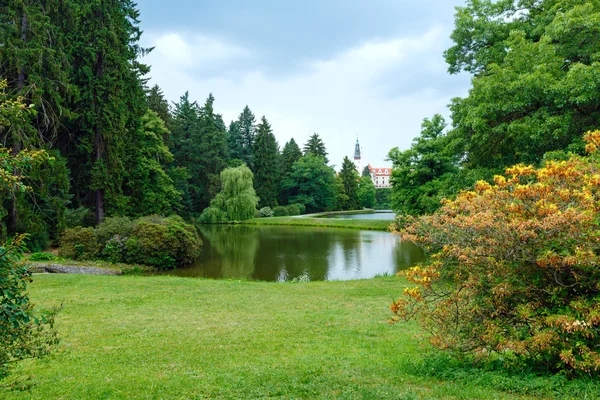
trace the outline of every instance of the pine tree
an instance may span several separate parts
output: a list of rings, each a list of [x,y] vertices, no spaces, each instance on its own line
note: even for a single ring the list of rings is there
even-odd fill
[[[369,166],[365,166],[363,169],[362,173],[362,177],[371,177],[371,172]]]
[[[147,109],[142,77],[150,70],[137,59],[147,52],[138,43],[142,33],[139,27],[139,13],[134,2],[130,0],[85,0],[74,6],[74,23],[69,35],[73,57],[73,71],[72,82],[78,87],[80,95],[76,105],[79,116],[72,129],[76,137],[69,144],[75,148],[69,148],[71,169],[74,173],[78,201],[94,206],[97,223],[102,220],[106,212],[113,213],[121,212],[119,201],[123,187],[125,149],[130,145],[132,137],[141,127],[141,118]]]
[[[343,161],[341,170],[339,175],[342,181],[343,185],[343,192],[348,196],[348,200],[342,205],[343,209],[348,210],[356,209],[358,205],[358,196],[357,198],[358,183],[357,182],[359,178],[356,168],[353,162],[346,156]]]
[[[263,115],[260,125],[258,125],[254,143],[254,184],[256,192],[260,199],[259,207],[273,207],[277,205],[277,197],[279,190],[279,181],[280,177],[279,164],[279,148],[269,123]]]
[[[304,149],[304,155],[311,154],[319,157],[323,157],[325,164],[328,164],[327,153],[325,146],[322,140],[317,133],[314,133],[309,139],[305,145],[303,151]]]

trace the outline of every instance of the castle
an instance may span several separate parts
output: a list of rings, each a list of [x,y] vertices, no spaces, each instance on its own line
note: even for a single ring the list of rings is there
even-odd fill
[[[368,166],[370,172],[371,178],[374,184],[375,188],[392,188],[390,179],[392,172],[392,168],[380,168],[372,167],[369,163]],[[360,176],[363,172],[362,161],[362,153],[358,138],[357,138],[355,146],[354,156],[353,158],[354,164]]]

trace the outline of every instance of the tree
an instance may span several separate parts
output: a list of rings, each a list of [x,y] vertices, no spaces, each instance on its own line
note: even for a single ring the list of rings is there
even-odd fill
[[[444,118],[437,113],[431,119],[425,118],[423,122],[420,136],[414,139],[410,149],[402,152],[397,147],[391,150],[388,157],[393,163],[391,183],[393,188],[392,203],[393,210],[400,213],[415,215],[432,212],[441,206],[440,202],[446,193],[443,189],[447,186],[441,182],[458,171],[455,165],[457,161],[455,157],[449,149],[449,138],[444,132],[446,125]]]
[[[256,120],[254,115],[247,105],[238,118],[237,124],[239,129],[239,138],[238,145],[241,151],[241,160],[245,162],[248,167],[252,169],[254,164],[254,154],[253,156],[255,137],[257,128],[256,125]]]
[[[182,192],[183,214],[188,219],[199,213],[196,203],[201,188],[199,187],[198,176],[201,172],[200,168],[202,156],[199,141],[199,118],[196,110],[198,104],[189,100],[189,93],[186,92],[174,106],[172,126],[172,151],[174,159],[174,165],[183,175],[178,179],[176,188]]]
[[[598,329],[600,325],[600,286],[600,256],[598,252],[598,198],[600,194],[600,131],[586,133],[588,157],[572,155],[565,161],[549,161],[540,169],[521,164],[508,168],[503,176],[496,176],[494,186],[482,180],[475,185],[475,190],[463,192],[453,201],[449,201],[435,214],[418,218],[406,217],[401,224],[401,239],[421,245],[431,257],[425,265],[412,268],[404,274],[416,286],[405,289],[405,297],[390,305],[397,317],[406,318],[416,315],[431,335],[430,341],[436,347],[469,354],[479,360],[499,353],[508,362],[516,360],[557,372],[595,374],[600,364]]]
[[[352,210],[358,208],[358,198],[357,194],[358,188],[358,181],[359,177],[354,164],[347,156],[343,158],[342,168],[339,174],[343,184],[343,190],[344,194],[348,197],[348,200],[342,205],[342,209],[347,210]]]
[[[305,145],[303,150],[305,155],[311,154],[318,157],[322,157],[326,165],[329,162],[327,158],[328,153],[327,152],[324,144],[322,140],[317,133],[313,133]]]
[[[253,186],[253,174],[247,166],[243,165],[235,168],[227,168],[221,174],[222,189],[212,201],[210,207],[204,210],[200,218],[201,222],[215,223],[229,221],[243,221],[255,217],[257,207],[259,200]]]
[[[239,123],[235,121],[232,121],[229,126],[227,133],[227,139],[229,154],[230,159],[236,159],[244,162],[245,155]]]
[[[260,207],[273,207],[277,205],[277,198],[279,190],[279,181],[280,177],[279,164],[279,150],[278,145],[270,125],[265,117],[263,116],[260,123],[257,128],[253,150],[254,156],[254,171],[256,192],[260,199]]]
[[[365,166],[363,169],[361,176],[364,177],[371,177],[371,172],[369,166]]]
[[[154,85],[147,93],[146,97],[148,108],[156,113],[164,122],[167,129],[169,129],[172,121],[171,109],[169,103],[165,98],[163,93],[161,89],[158,85]],[[166,139],[165,143],[169,143]]]
[[[220,188],[219,175],[226,168],[228,163],[227,134],[226,129],[221,116],[214,113],[214,96],[210,94],[203,107],[198,110],[199,114],[199,147],[200,155],[198,168],[200,174],[195,178],[198,179],[199,195],[196,206],[198,210],[202,210],[209,205],[211,199],[216,195]]]
[[[293,138],[284,145],[281,156],[281,162],[280,166],[281,170],[281,178],[286,179],[292,171],[293,165],[297,161],[302,157],[302,153],[299,147]],[[288,204],[288,194],[285,189],[284,185],[280,185],[279,192],[279,204]]]
[[[357,195],[358,206],[362,208],[373,208],[377,205],[376,196],[376,190],[373,182],[371,178],[363,176],[359,178],[358,184]]]
[[[70,168],[74,173],[76,199],[79,204],[93,205],[97,222],[101,221],[106,213],[122,212],[118,199],[121,195],[124,176],[124,155],[131,138],[141,127],[141,118],[147,109],[145,94],[143,90],[143,77],[150,69],[138,59],[148,51],[138,45],[141,34],[136,6],[131,0],[86,0],[82,5],[73,8],[74,20],[67,37],[71,45],[73,70],[71,81],[78,89],[79,95],[75,107],[79,115],[70,128],[75,135],[62,150],[68,155]]]
[[[182,193],[175,188],[173,180],[168,174],[168,169],[173,160],[173,156],[164,141],[164,137],[168,137],[169,133],[164,122],[155,111],[148,110],[142,119],[142,127],[132,139],[131,145],[128,150],[127,161],[127,170],[125,178],[124,189],[126,197],[122,200],[127,203],[126,211],[129,216],[141,216],[154,214],[169,215],[181,208],[181,201]]]
[[[291,173],[284,183],[285,188],[289,194],[289,203],[296,203],[306,205],[306,211],[310,213],[331,210],[336,206],[336,193],[335,171],[330,167],[326,165],[323,157],[315,156],[311,154],[304,156],[293,165]]]
[[[600,32],[600,3],[559,0],[538,2],[522,1],[468,1],[466,7],[458,8],[455,29],[452,35],[455,45],[445,53],[451,72],[458,72],[462,69],[474,73],[473,86],[466,98],[453,100],[451,106],[454,129],[452,135],[464,165],[468,168],[501,168],[518,163],[540,163],[545,152],[566,149],[582,154],[583,150],[582,134],[600,125],[600,64],[597,60],[597,45]]]

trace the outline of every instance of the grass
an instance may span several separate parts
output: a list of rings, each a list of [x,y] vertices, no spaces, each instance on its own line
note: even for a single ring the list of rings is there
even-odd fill
[[[13,387],[0,388],[0,398],[15,399],[189,399],[211,398],[472,399],[597,398],[600,386],[587,382],[570,382],[562,378],[526,376],[499,371],[485,371],[446,361],[441,357],[427,358],[416,337],[420,332],[414,324],[388,325],[388,302],[402,291],[403,285],[399,278],[388,277],[359,281],[295,283],[277,283],[218,281],[170,277],[53,275],[36,275],[30,287],[31,299],[42,308],[64,303],[64,308],[57,318],[62,342],[53,356],[19,364],[14,376],[32,378]]]
[[[243,224],[256,225],[274,225],[297,226],[308,226],[357,229],[366,230],[370,230],[387,231],[392,222],[383,220],[372,220],[320,218],[302,217],[271,217],[269,218],[257,218],[244,221]]]

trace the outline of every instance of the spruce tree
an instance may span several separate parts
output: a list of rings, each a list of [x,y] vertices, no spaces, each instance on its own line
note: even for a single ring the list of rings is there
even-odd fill
[[[192,174],[192,178],[198,180],[199,196],[196,200],[195,209],[194,211],[199,213],[210,205],[210,200],[216,196],[220,189],[220,174],[227,166],[228,162],[227,135],[226,129],[221,116],[214,113],[214,103],[215,99],[211,93],[202,107],[198,109],[199,119],[198,142],[199,140],[199,155],[198,176]]]
[[[325,164],[328,164],[327,153],[325,146],[322,140],[318,134],[314,133],[309,139],[305,145],[303,151],[304,149],[304,155],[311,154],[318,157],[323,157]]]
[[[163,93],[161,89],[158,85],[154,85],[147,93],[146,97],[148,108],[156,113],[164,122],[167,129],[170,129],[172,120],[171,109],[169,103],[165,98]]]
[[[96,221],[100,222],[107,211],[111,213],[121,212],[119,199],[122,194],[125,150],[131,143],[133,135],[141,128],[141,118],[147,109],[142,77],[150,70],[137,59],[147,52],[138,43],[142,33],[139,27],[139,13],[134,2],[130,0],[85,0],[73,5],[74,23],[69,35],[73,57],[73,69],[72,82],[78,87],[80,96],[76,106],[79,117],[71,128],[75,136],[70,143],[72,154],[69,158],[75,177],[77,196],[80,202],[94,206]]]
[[[227,133],[227,140],[229,151],[229,155],[230,159],[235,159],[239,160],[244,161],[244,149],[242,143],[241,136],[241,132],[239,126],[239,122],[235,121],[232,121],[229,126]]]
[[[299,147],[293,138],[284,145],[281,156],[280,170],[281,174],[282,180],[286,179],[290,174],[292,172],[292,168],[295,162],[299,160],[302,156],[302,153]],[[279,196],[279,204],[283,205],[288,203],[289,194],[285,188],[285,185],[280,185]]]
[[[358,201],[357,193],[358,187],[358,182],[359,177],[354,164],[350,159],[346,156],[343,161],[341,170],[339,174],[343,184],[343,190],[344,194],[348,196],[348,199],[342,206],[343,209],[348,210],[356,209]]]
[[[277,205],[277,197],[279,190],[279,181],[280,177],[279,164],[279,148],[269,123],[263,115],[260,125],[258,125],[254,143],[254,184],[256,192],[260,199],[259,207],[273,207]]]
[[[175,105],[173,114],[172,131],[172,146],[171,150],[174,157],[174,165],[182,171],[187,179],[179,179],[177,189],[182,192],[183,212],[184,217],[189,219],[196,213],[200,211],[195,205],[201,190],[198,180],[199,174],[203,172],[200,170],[202,154],[200,148],[199,132],[200,124],[197,109],[197,104],[190,101],[187,91]]]
[[[247,105],[238,118],[239,138],[239,144],[237,144],[241,150],[241,160],[247,164],[249,168],[253,169],[253,149],[257,127],[256,126],[256,121],[255,116]]]
[[[365,166],[363,169],[362,173],[362,177],[371,177],[371,172],[369,168],[369,166]]]

